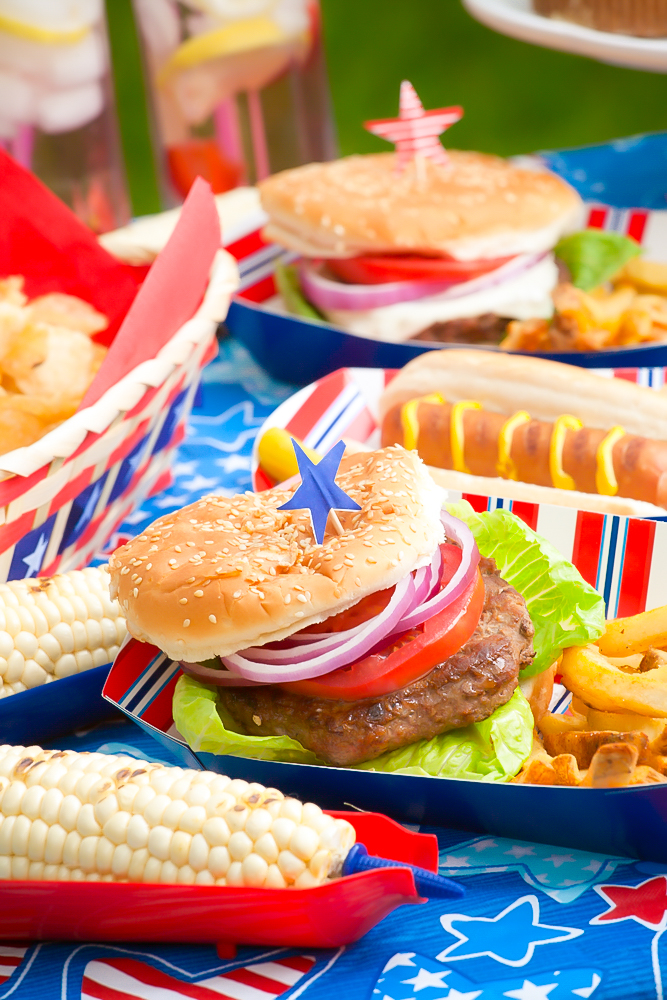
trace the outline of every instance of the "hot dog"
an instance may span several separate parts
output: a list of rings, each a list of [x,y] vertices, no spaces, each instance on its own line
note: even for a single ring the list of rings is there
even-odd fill
[[[623,498],[667,509],[667,396],[626,381],[607,379],[574,367],[534,358],[503,356],[480,351],[452,350],[425,354],[409,363],[389,386],[381,400],[382,446],[397,443],[416,450],[428,466],[470,475],[532,484],[537,487]],[[471,481],[467,490],[484,492]]]

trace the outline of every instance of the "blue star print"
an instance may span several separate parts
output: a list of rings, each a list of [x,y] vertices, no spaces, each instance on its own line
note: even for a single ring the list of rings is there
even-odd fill
[[[569,940],[582,934],[580,929],[539,924],[539,904],[536,896],[521,897],[494,918],[472,917],[462,914],[444,914],[440,921],[444,929],[459,939],[436,957],[440,961],[452,961],[487,956],[503,964],[513,966],[523,966],[531,960],[536,946]]]
[[[290,500],[277,509],[282,510],[297,510],[308,509],[310,513],[315,537],[318,544],[322,544],[330,511],[335,510],[361,510],[360,506],[335,484],[335,478],[345,447],[343,440],[337,443],[321,460],[317,465],[312,462],[296,441],[292,439],[302,482]]]

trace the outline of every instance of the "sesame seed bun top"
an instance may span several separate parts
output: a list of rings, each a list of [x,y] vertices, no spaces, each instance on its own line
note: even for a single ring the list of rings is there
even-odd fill
[[[314,542],[308,511],[278,511],[295,491],[277,487],[262,493],[231,497],[209,496],[153,523],[144,533],[115,551],[110,558],[111,590],[120,602],[130,633],[137,639],[155,644],[174,659],[194,662],[277,640],[349,608],[367,595],[393,585],[417,566],[428,563],[443,534],[440,515],[442,491],[434,484],[417,455],[398,446],[344,457],[336,481],[361,507],[360,511],[340,511],[344,535],[327,533],[321,546]]]
[[[449,164],[443,167],[428,159],[413,161],[397,174],[395,153],[353,156],[331,162],[311,164],[275,174],[259,184],[261,203],[271,219],[265,230],[266,237],[310,257],[348,257],[366,253],[410,253],[436,256],[449,255],[462,260],[499,257],[551,249],[562,235],[581,223],[582,203],[577,193],[564,181],[551,172],[522,169],[501,158],[479,153],[448,150]]]

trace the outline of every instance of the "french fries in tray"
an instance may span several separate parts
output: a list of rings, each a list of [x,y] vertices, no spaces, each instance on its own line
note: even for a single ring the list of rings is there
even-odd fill
[[[667,610],[667,606],[610,622],[597,644],[567,649],[556,668],[563,684],[573,695],[565,714],[546,712],[538,719],[533,752],[514,781],[531,784],[607,788],[667,782]]]

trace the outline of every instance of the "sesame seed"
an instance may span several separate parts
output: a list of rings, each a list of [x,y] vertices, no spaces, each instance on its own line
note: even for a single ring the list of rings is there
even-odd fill
[[[179,602],[182,605],[184,605],[188,603],[188,599],[184,597],[180,599]]]
[[[203,590],[197,590],[194,592],[194,596],[199,598],[204,596],[204,594]]]
[[[168,564],[173,567],[173,566],[177,565],[177,560],[174,558],[172,558],[168,560]]]
[[[146,569],[148,572],[151,568],[152,570],[152,563],[150,562],[146,564]]]
[[[304,594],[298,594],[296,599],[302,603],[307,603],[307,599]]]
[[[217,619],[215,615],[211,614],[208,617],[209,622],[213,624],[217,624]]]
[[[181,547],[178,545],[177,544],[174,548],[174,549],[176,552],[181,553],[182,551]]]
[[[194,577],[190,577],[186,580],[186,584],[190,584],[194,583],[196,578]]]
[[[361,581],[359,577],[355,578],[355,584],[358,588],[359,587],[361,586]]]
[[[295,617],[297,618],[301,618],[305,616],[305,612],[299,611],[295,613]]]
[[[377,564],[377,560],[371,557],[367,557],[366,562],[373,565]]]
[[[242,591],[238,590],[233,593],[233,599],[237,599],[241,598],[242,594]]]
[[[184,619],[183,624],[184,627],[189,627],[190,623],[190,619]]]
[[[138,589],[135,587],[133,590],[133,594],[134,598],[137,598],[138,596]]]
[[[286,594],[284,598],[284,603],[288,606],[291,602],[291,594]]]
[[[343,563],[337,563],[332,567],[334,571],[337,571],[343,569]]]

